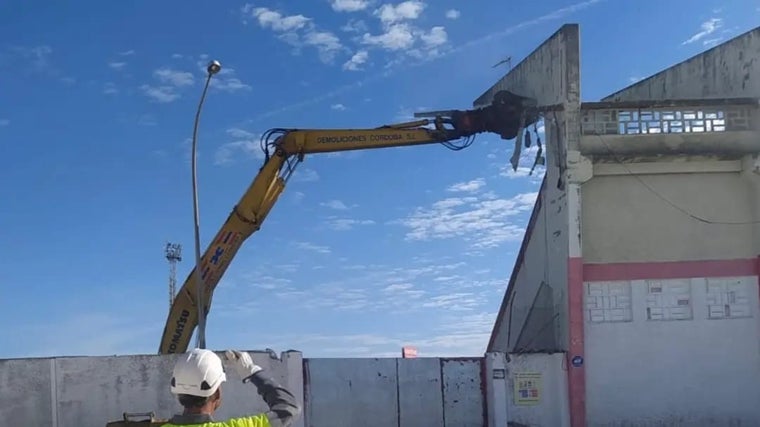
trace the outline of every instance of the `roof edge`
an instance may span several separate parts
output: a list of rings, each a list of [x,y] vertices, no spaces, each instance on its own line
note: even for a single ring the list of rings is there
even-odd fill
[[[760,33],[760,25],[736,36],[726,41],[685,59],[636,82],[622,88],[600,99],[600,101],[614,101],[615,97],[621,94],[658,77],[672,70],[689,62],[705,56],[711,52],[725,47],[756,32]]]

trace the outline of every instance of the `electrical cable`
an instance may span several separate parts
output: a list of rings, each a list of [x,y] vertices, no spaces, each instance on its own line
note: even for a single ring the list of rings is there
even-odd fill
[[[735,222],[727,221],[718,221],[707,219],[692,213],[670,200],[644,181],[639,175],[631,171],[625,163],[617,157],[617,155],[605,140],[601,134],[597,133],[593,133],[593,135],[597,136],[606,149],[613,158],[614,161],[625,169],[627,175],[631,176],[639,182],[646,189],[661,200],[688,217],[699,222],[712,225],[749,225],[760,224],[760,221],[739,221]]]

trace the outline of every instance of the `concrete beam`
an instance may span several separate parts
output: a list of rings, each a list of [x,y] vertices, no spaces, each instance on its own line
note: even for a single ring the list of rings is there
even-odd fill
[[[760,97],[760,26],[728,41],[612,94],[602,99],[604,101],[627,101],[663,99],[743,97]]]

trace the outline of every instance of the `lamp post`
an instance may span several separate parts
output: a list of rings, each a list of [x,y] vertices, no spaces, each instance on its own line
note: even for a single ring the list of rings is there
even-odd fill
[[[197,165],[196,161],[197,153],[197,133],[202,106],[204,102],[211,78],[215,74],[221,70],[221,63],[215,60],[209,63],[207,67],[207,76],[196,114],[195,118],[192,142],[192,184],[194,211],[194,228],[195,250],[195,270],[196,300],[198,316],[198,324],[196,338],[196,348],[206,349],[205,334],[206,319],[203,301],[203,288],[200,271],[201,258],[200,245],[199,218],[199,210],[197,184]]]

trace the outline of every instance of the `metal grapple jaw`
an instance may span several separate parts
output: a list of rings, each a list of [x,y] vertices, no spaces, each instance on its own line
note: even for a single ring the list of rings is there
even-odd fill
[[[503,89],[495,94],[491,105],[477,109],[469,110],[452,110],[444,112],[426,113],[429,114],[437,114],[446,113],[452,126],[464,136],[484,132],[497,133],[502,139],[509,140],[516,138],[521,130],[539,120],[539,113],[536,100],[518,95]],[[423,116],[425,112],[417,116]]]
[[[540,118],[538,110],[538,105],[536,100],[518,95],[508,91],[503,90],[496,93],[490,106],[485,107],[474,111],[484,116],[485,124],[488,132],[499,134],[502,139],[509,140],[516,138],[520,131],[537,122]]]

